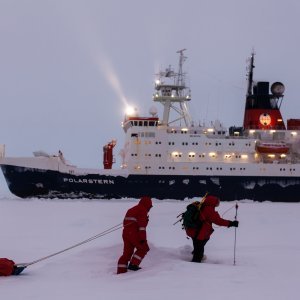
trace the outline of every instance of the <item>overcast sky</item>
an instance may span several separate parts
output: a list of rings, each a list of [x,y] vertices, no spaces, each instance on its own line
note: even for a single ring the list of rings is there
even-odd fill
[[[192,90],[191,112],[194,121],[208,121],[218,119],[226,126],[242,126],[246,86],[246,60],[254,47],[256,54],[256,66],[254,76],[256,80],[280,81],[285,84],[286,90],[282,110],[284,120],[291,118],[300,118],[300,101],[299,97],[300,65],[300,2],[296,0],[277,1],[257,0],[248,1],[240,0],[184,0],[155,0],[149,1],[131,0],[0,0],[0,99],[1,103],[0,134],[0,143],[5,143],[7,156],[31,156],[33,150],[43,150],[53,154],[61,149],[68,160],[77,165],[89,167],[102,167],[102,146],[113,138],[117,139],[116,155],[123,146],[124,138],[121,123],[124,116],[124,99],[138,108],[141,115],[148,115],[148,110],[153,104],[152,99],[154,75],[158,70],[171,64],[178,67],[178,49],[187,48],[185,70],[189,72],[188,83]]]

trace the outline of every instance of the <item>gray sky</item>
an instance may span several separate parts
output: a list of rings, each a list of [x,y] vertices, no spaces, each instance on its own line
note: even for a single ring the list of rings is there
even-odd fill
[[[142,116],[147,114],[152,102],[154,75],[160,67],[166,67],[171,64],[177,67],[178,59],[177,49],[187,48],[185,68],[189,73],[188,82],[192,90],[191,113],[195,121],[209,121],[218,118],[225,126],[242,125],[246,85],[246,60],[254,47],[256,54],[255,80],[283,81],[286,89],[282,110],[284,120],[291,118],[300,118],[300,100],[298,96],[300,65],[300,17],[300,2],[296,0],[275,1],[259,0],[246,1],[242,0],[184,0],[154,0],[150,1],[132,0],[0,0],[0,99],[1,103],[0,134],[0,143],[5,143],[7,156],[31,156],[32,151],[41,149],[54,154],[61,148],[68,160],[79,166],[102,167],[102,145],[114,138],[118,141],[115,155],[123,146],[124,138],[121,126],[125,109],[122,99],[126,98],[129,103],[137,106]]]

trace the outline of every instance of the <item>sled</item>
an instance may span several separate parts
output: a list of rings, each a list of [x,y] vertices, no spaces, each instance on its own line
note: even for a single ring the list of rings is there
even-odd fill
[[[14,264],[16,263],[12,260],[5,258],[0,258],[0,276],[7,276],[14,275],[18,275],[28,266],[24,264]]]

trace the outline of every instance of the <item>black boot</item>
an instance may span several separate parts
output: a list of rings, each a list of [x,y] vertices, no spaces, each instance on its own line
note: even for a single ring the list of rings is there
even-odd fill
[[[136,265],[130,264],[129,263],[128,270],[137,271],[141,269],[142,268]]]

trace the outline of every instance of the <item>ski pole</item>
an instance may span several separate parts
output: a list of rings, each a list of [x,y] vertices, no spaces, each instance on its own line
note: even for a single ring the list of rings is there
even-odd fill
[[[235,231],[234,246],[234,266],[236,263],[236,229],[237,229],[235,226]],[[236,209],[235,220],[237,220],[238,205],[236,202],[235,209]]]

